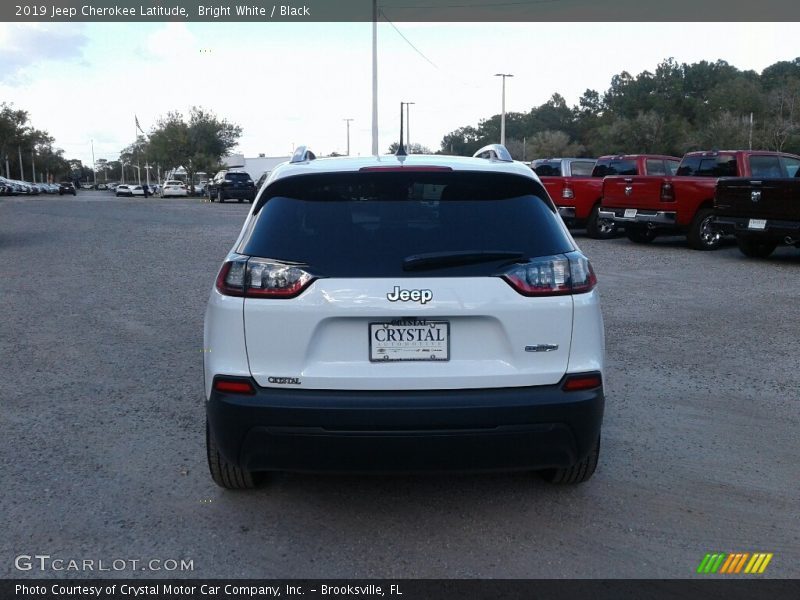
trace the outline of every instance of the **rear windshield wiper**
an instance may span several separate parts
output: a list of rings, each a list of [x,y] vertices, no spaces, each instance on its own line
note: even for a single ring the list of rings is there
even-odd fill
[[[403,261],[403,269],[407,271],[431,269],[499,260],[517,260],[525,257],[524,252],[491,250],[477,251],[467,250],[463,251],[452,251],[427,253],[407,256]]]

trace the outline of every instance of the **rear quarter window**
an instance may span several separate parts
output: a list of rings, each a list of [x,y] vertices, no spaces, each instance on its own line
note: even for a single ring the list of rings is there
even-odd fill
[[[561,161],[553,160],[555,161],[534,161],[533,171],[539,176],[561,176]]]
[[[441,252],[481,252],[488,251],[521,252],[526,257],[544,256],[572,251],[573,246],[540,185],[529,178],[513,175],[457,172],[451,173],[355,173],[299,176],[274,182],[264,192],[238,251],[243,254],[305,264],[313,274],[325,277],[431,277],[492,275],[507,261],[451,266],[431,270],[403,271],[403,260],[412,255]]]
[[[574,177],[590,177],[592,173],[595,163],[594,161],[572,161],[570,168],[571,175]]]

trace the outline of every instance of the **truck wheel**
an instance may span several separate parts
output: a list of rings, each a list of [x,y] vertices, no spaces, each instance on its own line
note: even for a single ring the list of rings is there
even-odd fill
[[[655,230],[640,226],[626,225],[625,228],[625,234],[630,241],[640,244],[646,244],[651,242],[658,236]]]
[[[589,216],[586,227],[588,236],[594,239],[608,239],[613,237],[616,233],[617,227],[613,220],[599,218],[599,205],[595,205],[592,210]]]
[[[741,252],[746,256],[753,258],[766,258],[772,254],[777,247],[777,243],[771,242],[764,242],[744,237],[737,237],[737,243]]]
[[[688,242],[690,247],[697,250],[713,250],[719,247],[723,238],[722,231],[713,221],[713,210],[710,208],[701,208],[696,214],[690,226],[687,236]]]
[[[232,490],[248,489],[252,489],[256,487],[257,481],[254,473],[250,471],[240,468],[226,461],[219,452],[207,422],[206,424],[207,458],[211,476],[215,483],[221,487]]]
[[[598,437],[595,447],[588,456],[571,467],[565,468],[548,469],[540,472],[542,478],[551,483],[560,484],[572,484],[581,483],[589,480],[592,476],[596,469],[598,462],[600,447],[600,435]]]

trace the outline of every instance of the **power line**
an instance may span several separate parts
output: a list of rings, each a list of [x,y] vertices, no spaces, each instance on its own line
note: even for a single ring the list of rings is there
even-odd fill
[[[379,11],[382,14],[384,18],[395,30],[419,55],[435,68],[439,70],[439,67],[409,41],[401,31],[396,27],[392,21],[391,22],[381,8]]]

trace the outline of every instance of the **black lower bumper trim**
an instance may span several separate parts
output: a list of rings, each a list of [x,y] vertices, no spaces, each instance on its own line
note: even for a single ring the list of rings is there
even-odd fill
[[[528,387],[454,390],[394,391],[287,390],[258,387],[256,395],[244,396],[213,392],[207,406],[208,423],[220,452],[227,461],[252,471],[271,470],[298,471],[387,471],[528,469],[571,466],[592,451],[600,431],[604,405],[603,388],[564,393],[559,385]]]

